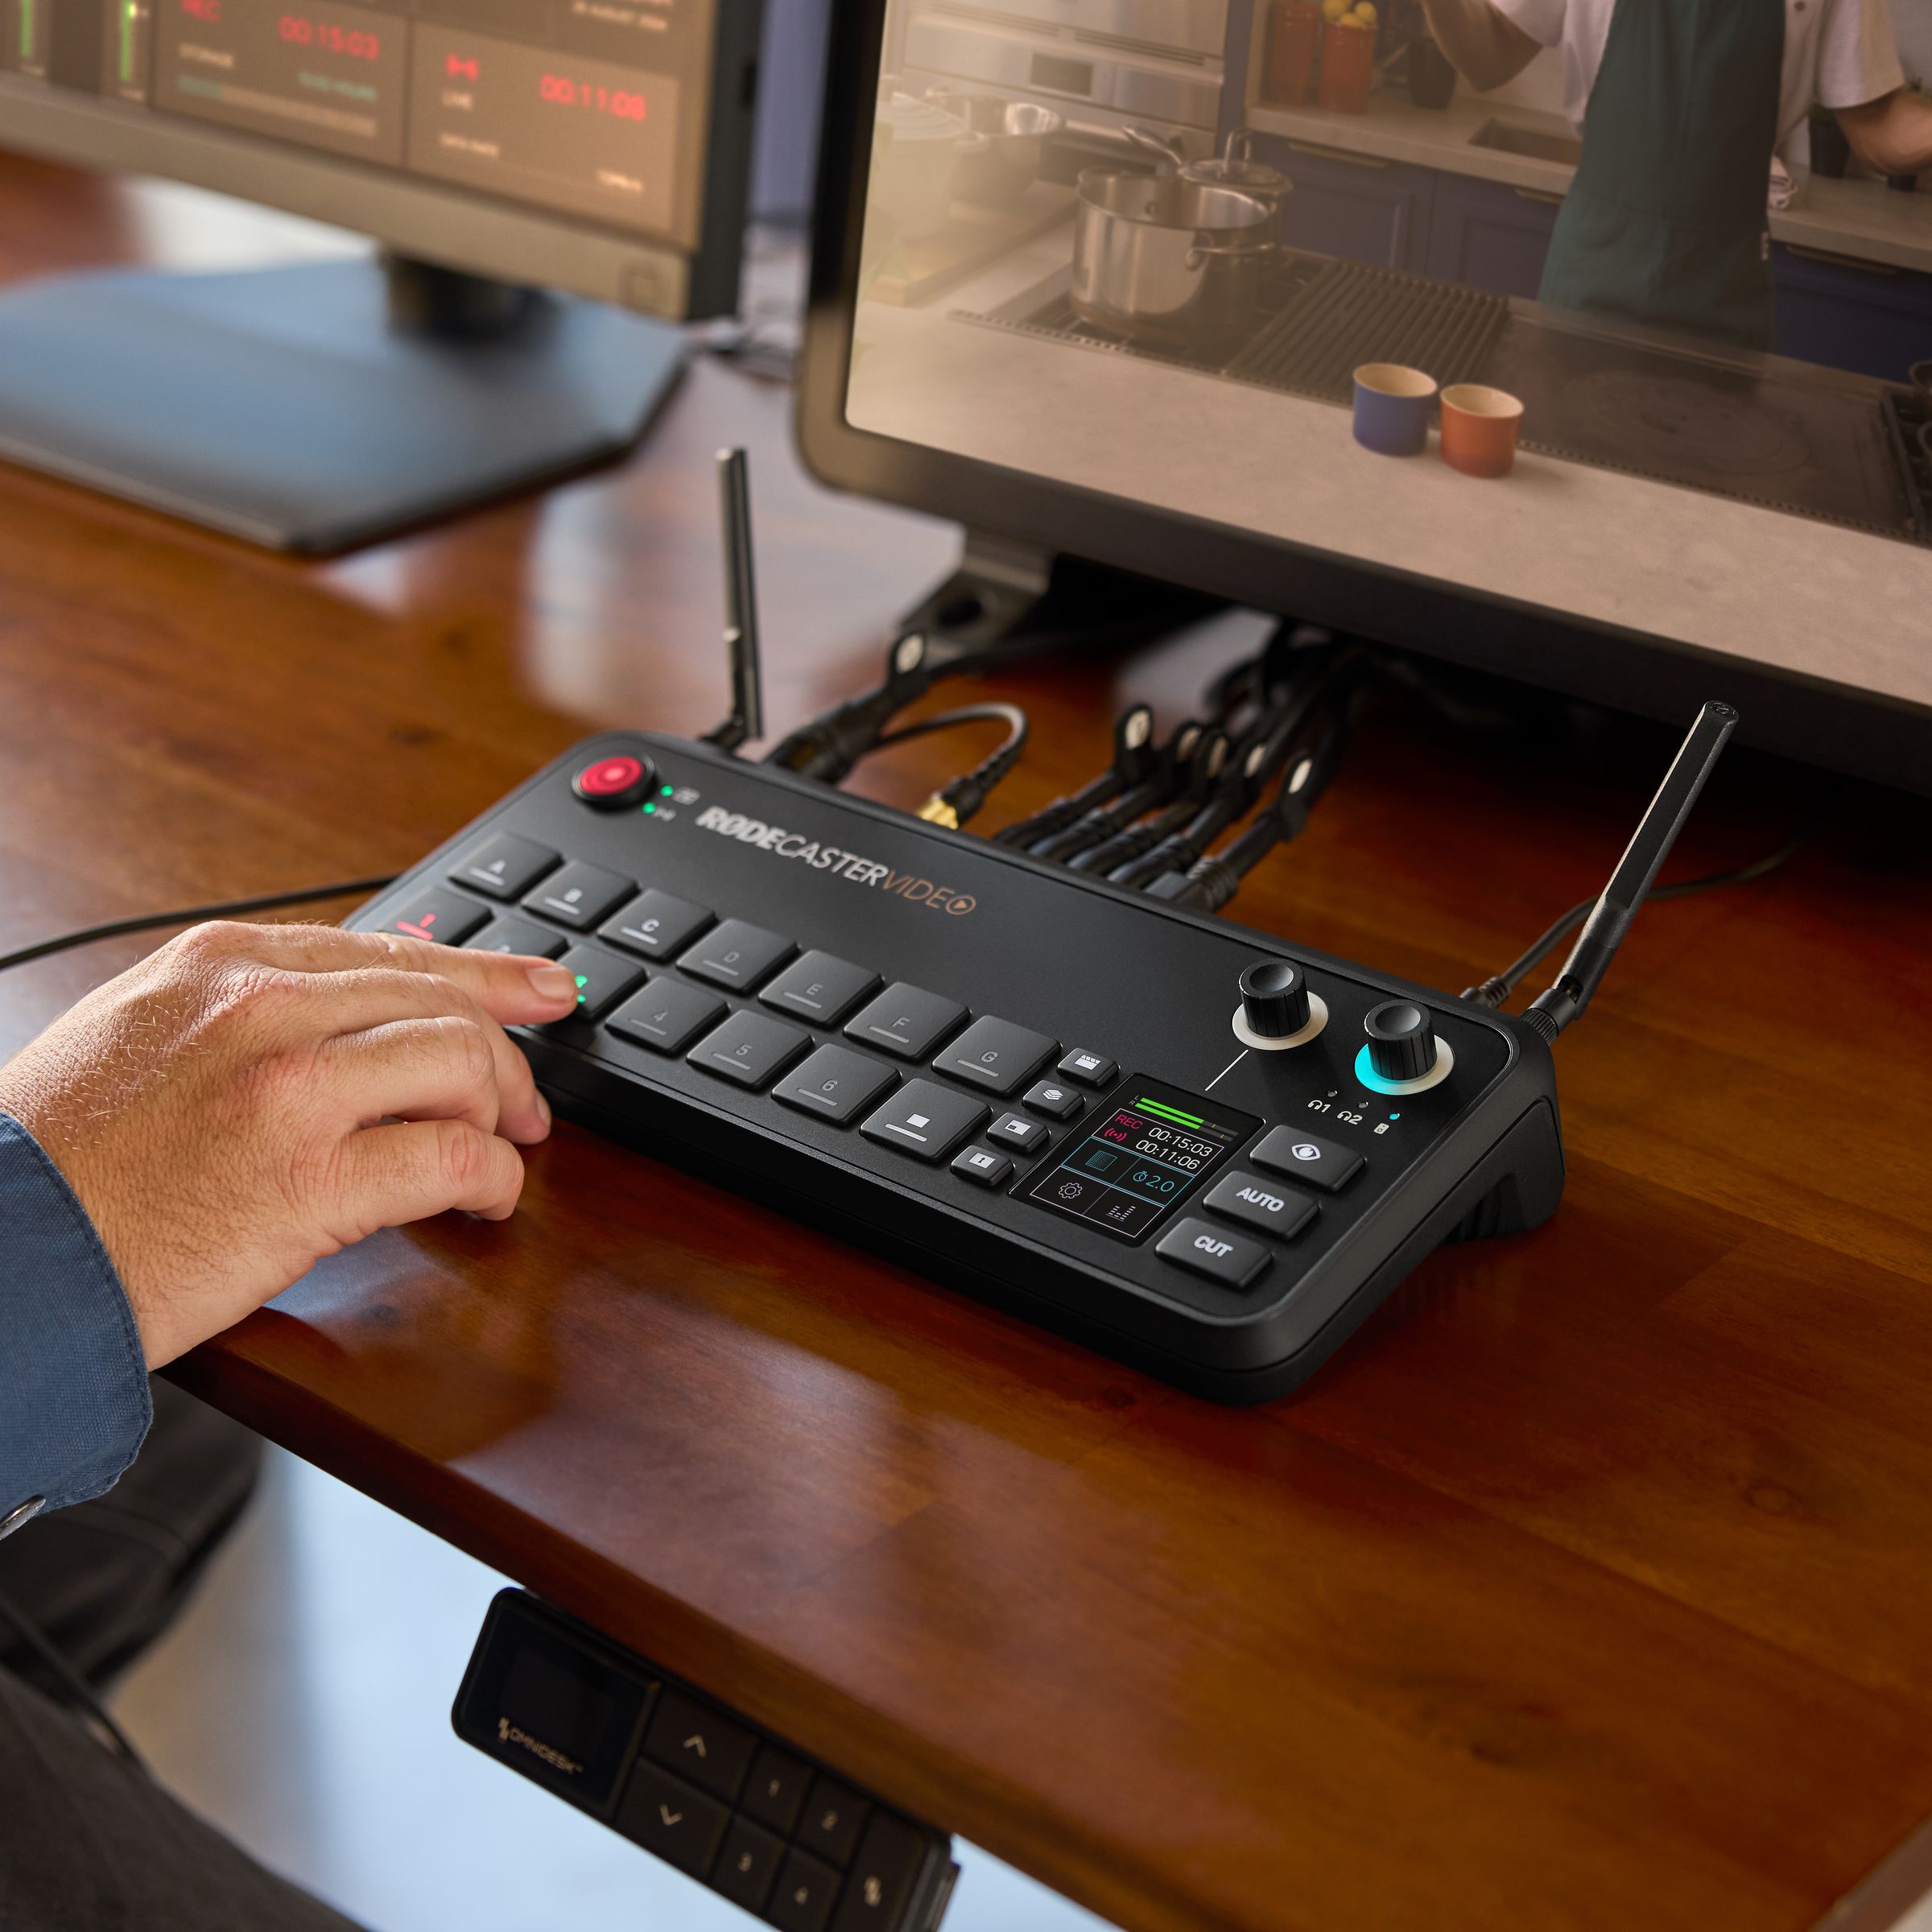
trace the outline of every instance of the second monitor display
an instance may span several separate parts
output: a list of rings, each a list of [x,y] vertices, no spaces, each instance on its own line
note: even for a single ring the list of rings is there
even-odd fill
[[[216,124],[261,138],[456,184],[485,194],[561,211],[695,249],[702,213],[702,157],[715,0],[418,0],[381,6],[336,0],[0,0],[0,65],[51,86],[93,93],[155,114]]]

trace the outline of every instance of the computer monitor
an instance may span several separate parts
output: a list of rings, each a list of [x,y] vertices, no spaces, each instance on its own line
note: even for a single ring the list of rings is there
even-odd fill
[[[1932,789],[1932,199],[1833,165],[1830,138],[1861,117],[1814,106],[1888,89],[1902,72],[1882,3],[1843,10],[1828,60],[1793,22],[1791,47],[1650,73],[1637,6],[1606,52],[1589,35],[1629,2],[1497,0],[1496,17],[1532,21],[1551,47],[1518,31],[1519,69],[1480,93],[1437,48],[1417,0],[840,0],[836,18],[799,436],[824,481],[954,518],[987,537],[1130,570],[1665,717],[1730,697],[1757,741],[1844,769]],[[1509,474],[1481,477],[1448,464],[1503,451],[1520,439]],[[1698,138],[1678,139],[1656,93],[1667,85]],[[1909,101],[1901,123],[1922,139],[1929,110]]]
[[[121,275],[51,279],[0,295],[0,454],[293,549],[331,550],[583,465],[634,442],[682,364],[681,320],[730,312],[737,299],[763,0],[0,0],[0,146],[100,169],[152,174],[225,192],[364,233],[385,246],[384,266],[341,264],[210,278]]]

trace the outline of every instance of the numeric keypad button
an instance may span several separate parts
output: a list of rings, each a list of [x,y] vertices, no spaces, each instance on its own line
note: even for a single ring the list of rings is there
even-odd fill
[[[851,1862],[869,1806],[857,1794],[823,1774],[815,1780],[797,1831],[797,1842],[805,1849],[842,1866]]]
[[[760,1748],[744,1790],[741,1807],[748,1814],[784,1835],[791,1834],[800,1814],[813,1775],[808,1765],[767,1743]]]
[[[773,1097],[785,1104],[840,1125],[847,1125],[895,1084],[899,1076],[892,1069],[846,1048],[829,1044],[820,1046],[774,1088]]]
[[[688,1053],[688,1064],[754,1090],[766,1088],[811,1045],[809,1037],[800,1030],[753,1010],[745,1009],[733,1014]]]
[[[743,1817],[733,1819],[719,1854],[712,1880],[712,1886],[724,1897],[753,1913],[762,1912],[776,1877],[785,1848],[779,1839]]]
[[[658,976],[609,1018],[609,1030],[618,1037],[665,1055],[682,1053],[702,1034],[714,1026],[727,1009],[726,1003],[716,996],[666,976]]]
[[[788,1852],[764,1916],[782,1932],[823,1932],[829,1920],[841,1876],[836,1869],[795,1848]]]

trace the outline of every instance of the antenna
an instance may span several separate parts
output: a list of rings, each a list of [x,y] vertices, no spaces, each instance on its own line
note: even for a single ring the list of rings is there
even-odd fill
[[[1736,708],[1724,703],[1705,703],[1611,878],[1588,916],[1555,983],[1530,1005],[1525,1018],[1550,1043],[1585,1011],[1740,719]]]
[[[726,627],[724,634],[731,671],[733,709],[726,720],[706,736],[704,741],[730,752],[763,732],[761,656],[754,570],[747,452],[741,448],[720,451],[718,459],[725,570]]]

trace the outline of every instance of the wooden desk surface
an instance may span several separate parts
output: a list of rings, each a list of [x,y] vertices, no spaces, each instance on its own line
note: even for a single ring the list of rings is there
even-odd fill
[[[1861,791],[1775,882],[1649,911],[1589,1019],[1560,1049],[1571,1180],[1561,1216],[1530,1237],[1443,1252],[1301,1397],[1245,1413],[1208,1408],[680,1174],[566,1129],[532,1159],[526,1210],[503,1227],[452,1220],[375,1238],[181,1368],[182,1380],[263,1430],[929,1816],[1131,1928],[1675,1928],[1800,1932],[1932,1813],[1932,1198],[1924,1133],[1932,898],[1925,807]],[[9,938],[145,909],[403,865],[588,727],[702,728],[722,709],[710,452],[729,439],[753,445],[774,718],[789,722],[869,679],[886,625],[950,559],[947,531],[818,493],[788,454],[786,395],[716,365],[701,366],[629,469],[328,566],[284,563],[14,472],[0,472],[0,895]],[[1397,699],[1377,710],[1307,838],[1259,873],[1238,907],[1250,923],[1452,990],[1499,964],[1604,873],[1669,749],[1660,733],[1459,734]],[[256,218],[16,163],[0,167],[0,274],[105,258],[194,258],[252,242]],[[1036,746],[986,822],[1038,803],[1101,763],[1114,708],[1133,693],[1182,704],[1217,659],[1212,638],[1118,663],[1031,667],[1001,687],[1033,709]],[[1697,871],[1756,857],[1802,811],[1797,774],[1737,756],[1717,779],[1678,862]],[[133,943],[69,956],[0,980],[0,1052],[134,955]],[[913,803],[954,754],[930,744],[867,767],[869,791]]]

